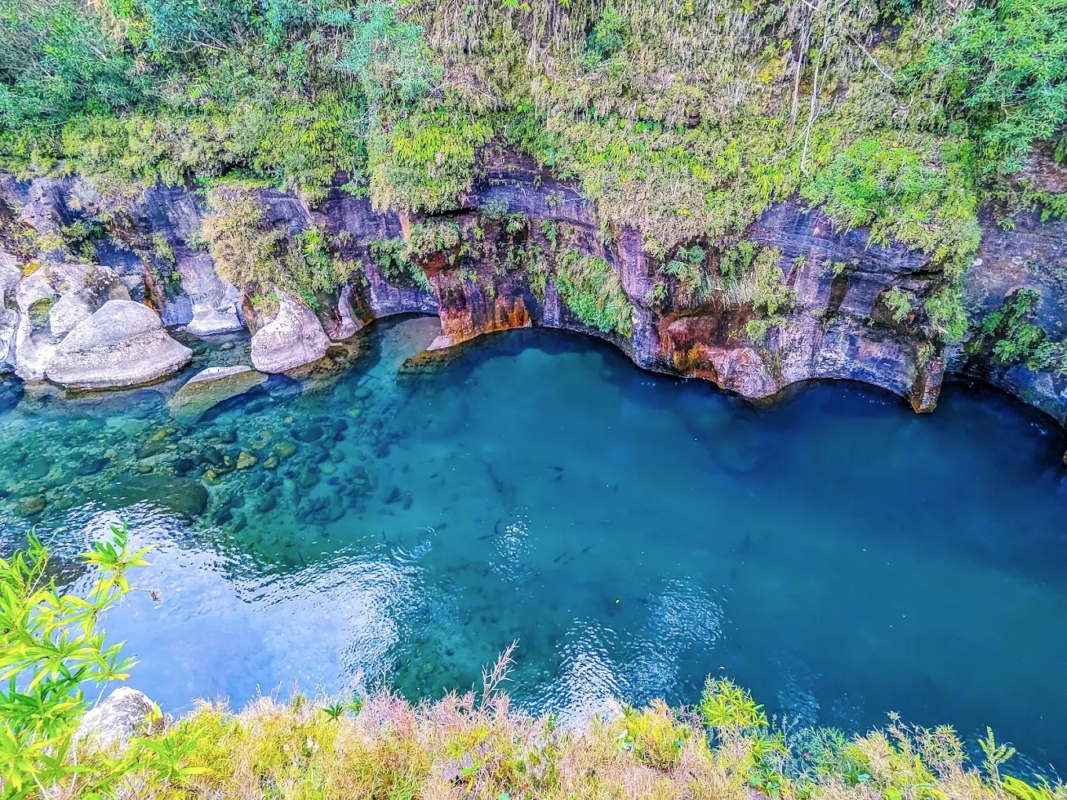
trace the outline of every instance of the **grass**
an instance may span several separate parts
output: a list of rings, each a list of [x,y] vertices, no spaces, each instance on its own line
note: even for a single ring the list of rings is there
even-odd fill
[[[563,800],[567,798],[748,800],[751,791],[766,797],[838,800],[1066,800],[1067,788],[1009,776],[1003,770],[1013,751],[988,736],[983,763],[971,764],[957,735],[947,726],[931,730],[909,727],[891,714],[886,727],[853,737],[834,729],[796,729],[772,726],[749,694],[728,680],[709,681],[698,708],[671,708],[659,700],[642,709],[625,707],[611,719],[592,718],[584,727],[561,726],[554,716],[530,716],[517,709],[500,688],[508,663],[489,672],[483,689],[414,705],[386,691],[346,703],[312,702],[298,695],[286,702],[262,697],[236,713],[219,703],[203,703],[155,737],[167,751],[183,753],[174,768],[187,771],[182,779],[164,783],[157,774],[132,769],[122,783],[123,797],[307,800],[361,798],[458,798]]]

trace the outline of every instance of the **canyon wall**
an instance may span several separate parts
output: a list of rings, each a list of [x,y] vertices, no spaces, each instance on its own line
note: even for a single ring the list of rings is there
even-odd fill
[[[489,332],[532,326],[578,331],[610,340],[644,368],[702,379],[753,400],[772,398],[789,385],[812,379],[850,379],[877,385],[907,398],[917,411],[933,410],[945,375],[959,374],[982,379],[1045,411],[1063,424],[1067,418],[1067,378],[1061,370],[1000,363],[986,349],[943,344],[922,311],[925,300],[945,286],[944,275],[923,252],[871,243],[865,230],[840,231],[824,213],[790,200],[771,206],[746,233],[756,253],[773,247],[780,270],[782,308],[769,310],[718,291],[695,292],[662,265],[674,256],[649,254],[640,229],[604,227],[582,193],[523,158],[501,153],[487,161],[473,189],[455,208],[428,219],[372,209],[370,202],[337,188],[315,209],[295,195],[271,188],[254,190],[266,224],[292,237],[314,226],[326,235],[337,258],[350,267],[344,289],[319,298],[317,313],[326,333],[339,340],[371,319],[407,312],[439,314],[442,332],[432,349],[443,350]],[[25,378],[41,377],[26,364],[61,342],[63,329],[38,323],[20,348],[18,330],[26,325],[15,296],[38,268],[86,261],[112,273],[132,299],[154,306],[165,324],[202,336],[248,327],[255,332],[270,320],[244,288],[221,280],[201,238],[208,207],[197,192],[176,188],[151,189],[133,197],[106,197],[78,178],[21,181],[0,177],[0,215],[33,242],[22,247],[8,235],[0,261],[0,362]],[[1040,293],[1034,321],[1052,338],[1062,336],[1067,314],[1067,221],[1045,221],[1028,212],[1007,223],[984,217],[982,246],[965,279],[964,296],[973,327],[1022,287]],[[609,266],[632,311],[626,328],[601,329],[584,319],[561,295],[558,264],[563,255]],[[406,238],[427,239],[409,258],[429,282],[387,276],[375,259],[370,243]],[[91,250],[77,252],[68,231],[87,220],[98,221]],[[721,273],[725,255],[707,242],[690,242],[704,254],[700,269]],[[52,280],[54,293],[62,300],[65,287]]]

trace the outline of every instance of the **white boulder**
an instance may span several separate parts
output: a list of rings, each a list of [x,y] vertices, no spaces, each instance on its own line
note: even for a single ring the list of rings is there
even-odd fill
[[[274,320],[260,329],[253,335],[251,343],[251,356],[253,364],[258,371],[269,373],[282,373],[314,362],[324,357],[331,343],[316,315],[306,306],[284,292],[278,292],[279,310]]]
[[[127,300],[111,300],[88,318],[77,324],[56,348],[46,372],[47,379],[70,388],[85,389],[116,388],[146,384],[175,373],[192,360],[192,351],[169,336],[157,314],[146,306]]]
[[[75,735],[75,740],[85,740],[95,747],[104,750],[125,747],[132,737],[150,734],[155,723],[161,720],[158,708],[143,692],[122,685],[113,691],[108,698],[84,715]]]

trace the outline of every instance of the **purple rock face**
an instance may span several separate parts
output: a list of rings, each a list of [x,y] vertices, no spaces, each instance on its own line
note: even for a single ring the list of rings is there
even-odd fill
[[[750,303],[725,304],[720,294],[694,303],[645,248],[645,233],[632,226],[603,231],[593,203],[526,157],[496,153],[483,165],[482,176],[455,208],[428,219],[375,210],[369,201],[336,189],[315,209],[294,194],[270,188],[256,191],[267,222],[293,236],[314,225],[327,234],[340,260],[353,266],[342,296],[327,298],[317,312],[322,327],[336,339],[372,319],[402,313],[437,313],[443,328],[434,348],[449,347],[489,332],[532,326],[573,330],[610,340],[644,368],[705,379],[752,399],[772,397],[794,382],[830,378],[858,380],[881,386],[909,399],[917,411],[933,409],[946,371],[980,378],[1041,408],[1062,422],[1067,421],[1067,379],[1058,372],[995,365],[986,353],[966,356],[960,346],[945,348],[924,321],[923,302],[946,285],[944,276],[926,254],[896,244],[884,247],[869,242],[866,230],[839,231],[823,212],[789,201],[771,206],[746,234],[754,244],[780,250],[779,267],[793,298],[774,326],[753,341],[745,327],[756,315]],[[85,214],[107,211],[112,222],[96,253],[136,294],[138,282],[167,325],[184,325],[196,335],[266,324],[240,289],[221,280],[197,236],[207,210],[193,192],[179,188],[150,189],[134,200],[103,198],[78,179],[21,182],[0,178],[0,200],[26,224],[50,231]],[[1067,338],[1067,222],[1041,222],[1035,215],[1020,214],[1009,231],[984,218],[982,247],[964,285],[964,300],[973,323],[979,321],[1019,288],[1036,288],[1041,298],[1034,320],[1054,339]],[[561,299],[549,264],[565,249],[609,263],[632,307],[632,334],[605,333],[586,324]],[[459,245],[412,257],[430,283],[389,278],[372,260],[371,242],[408,237],[416,225],[458,225],[465,237]],[[1037,155],[1029,179],[1054,191],[1065,171]],[[896,320],[885,300],[890,293],[907,296],[913,310]],[[173,257],[171,280],[161,287],[160,249]],[[717,267],[713,248],[706,270]]]

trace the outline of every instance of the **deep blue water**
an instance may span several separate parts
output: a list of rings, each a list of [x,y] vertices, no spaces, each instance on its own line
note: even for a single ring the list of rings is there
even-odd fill
[[[261,692],[356,692],[384,681],[413,698],[470,687],[502,648],[519,641],[512,693],[527,708],[581,716],[621,700],[692,702],[708,674],[733,676],[773,712],[795,721],[857,730],[884,723],[890,709],[919,725],[953,724],[967,736],[992,728],[1039,764],[1067,765],[1067,483],[1061,458],[1065,439],[1051,423],[996,393],[949,385],[935,414],[918,417],[895,397],[847,383],[812,384],[770,409],[757,409],[702,384],[650,375],[601,343],[553,332],[524,331],[478,340],[447,365],[403,365],[436,335],[437,319],[414,318],[377,325],[363,335],[363,354],[341,372],[304,385],[278,379],[185,429],[171,421],[163,400],[176,383],[147,391],[74,400],[28,394],[0,417],[0,535],[8,550],[34,519],[64,557],[76,553],[118,519],[128,519],[135,541],[158,547],[135,581],[147,590],[105,619],[109,634],[140,659],[131,681],[174,713],[189,708],[194,697],[229,697],[236,706]],[[212,459],[234,461],[241,451],[256,455],[256,466],[215,476],[202,512],[198,488]],[[46,512],[30,521],[15,513],[21,497],[46,497]],[[239,360],[247,342],[238,341],[227,357]]]

